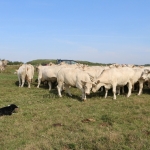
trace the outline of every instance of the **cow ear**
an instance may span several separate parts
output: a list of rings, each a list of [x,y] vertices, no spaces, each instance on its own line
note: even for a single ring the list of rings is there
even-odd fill
[[[94,84],[92,85],[96,85],[100,83],[100,80],[98,80],[92,83]]]
[[[96,86],[96,83],[94,82],[93,81],[92,86]]]
[[[100,83],[100,80],[97,80],[97,84]]]
[[[86,82],[81,80],[82,84],[84,84],[85,86]]]

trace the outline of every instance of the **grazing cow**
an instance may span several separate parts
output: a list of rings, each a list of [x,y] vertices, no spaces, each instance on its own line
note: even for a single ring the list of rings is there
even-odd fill
[[[105,95],[105,99],[107,97],[107,93],[110,88],[113,88],[113,99],[116,99],[116,87],[119,86],[123,86],[127,84],[128,86],[128,92],[127,96],[128,98],[131,94],[132,85],[132,81],[134,74],[135,73],[133,69],[128,67],[121,67],[117,68],[111,68],[103,71],[101,74],[96,80],[95,84],[96,84],[92,89],[93,92],[95,92],[102,86],[104,86],[106,91]]]
[[[92,87],[92,82],[89,75],[84,71],[83,71],[78,68],[63,68],[58,72],[57,77],[58,86],[57,84],[58,94],[61,98],[62,97],[61,92],[64,86],[66,90],[70,96],[72,96],[69,89],[70,86],[75,87],[76,87],[81,90],[82,94],[82,99],[85,100],[86,100],[86,94],[90,94],[90,91]]]
[[[97,79],[103,71],[104,70],[108,69],[111,67],[103,66],[85,66],[84,65],[83,70],[88,73],[91,78],[92,82],[94,79]],[[100,89],[101,93],[103,90],[103,85]]]
[[[28,88],[30,88],[30,85],[33,79],[34,73],[34,67],[30,64],[22,64],[24,65],[20,66],[18,70],[16,70],[18,77],[19,83],[19,87],[23,87],[26,80],[28,83]]]

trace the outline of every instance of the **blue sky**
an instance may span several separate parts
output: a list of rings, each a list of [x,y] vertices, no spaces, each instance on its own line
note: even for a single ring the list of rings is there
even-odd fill
[[[21,61],[26,62],[37,59],[68,59],[81,60],[93,62],[104,63],[135,64],[150,64],[150,0],[12,0],[0,0],[0,59],[5,59],[13,61]]]

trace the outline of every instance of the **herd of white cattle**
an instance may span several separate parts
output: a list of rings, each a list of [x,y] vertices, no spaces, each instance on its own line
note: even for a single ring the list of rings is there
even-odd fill
[[[113,94],[113,99],[116,99],[116,93],[120,94],[120,88],[122,88],[122,92],[126,84],[128,88],[127,98],[131,95],[135,83],[139,83],[139,90],[138,95],[142,94],[143,85],[146,81],[150,81],[150,67],[139,66],[127,65],[121,65],[115,64],[108,66],[91,66],[80,64],[73,64],[71,65],[63,63],[59,64],[54,64],[50,63],[50,65],[44,66],[40,65],[35,67],[30,64],[22,64],[16,72],[18,76],[19,83],[19,87],[23,87],[26,80],[28,84],[28,88],[29,88],[34,76],[35,68],[38,72],[38,83],[37,88],[39,88],[41,83],[41,81],[47,81],[49,86],[49,90],[51,90],[52,84],[53,82],[57,82],[57,86],[58,94],[62,98],[61,91],[65,89],[70,96],[72,96],[70,91],[70,87],[76,87],[81,90],[82,94],[82,99],[86,101],[86,95],[89,95],[91,91],[94,92],[98,91],[101,87],[105,87],[105,99],[107,96],[108,90],[112,88]]]

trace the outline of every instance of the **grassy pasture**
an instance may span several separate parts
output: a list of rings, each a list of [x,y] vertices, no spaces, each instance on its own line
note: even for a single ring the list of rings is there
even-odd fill
[[[38,83],[33,82],[30,90],[26,86],[22,88],[18,88],[18,79],[14,72],[19,66],[7,66],[6,70],[0,74],[0,108],[13,103],[19,106],[19,111],[10,116],[0,116],[0,150],[146,150],[150,149],[150,89],[144,89],[142,96],[137,96],[136,93],[132,93],[131,97],[127,98],[123,95],[117,96],[117,100],[112,100],[112,95],[111,90],[107,99],[103,98],[104,93],[92,93],[88,96],[86,102],[82,102],[80,99],[81,92],[75,88],[70,89],[73,95],[71,98],[65,93],[63,93],[63,97],[59,98],[57,95],[57,90],[53,89],[49,92],[47,87],[41,86],[38,90],[36,87]],[[35,73],[34,81],[37,77],[37,73]]]

